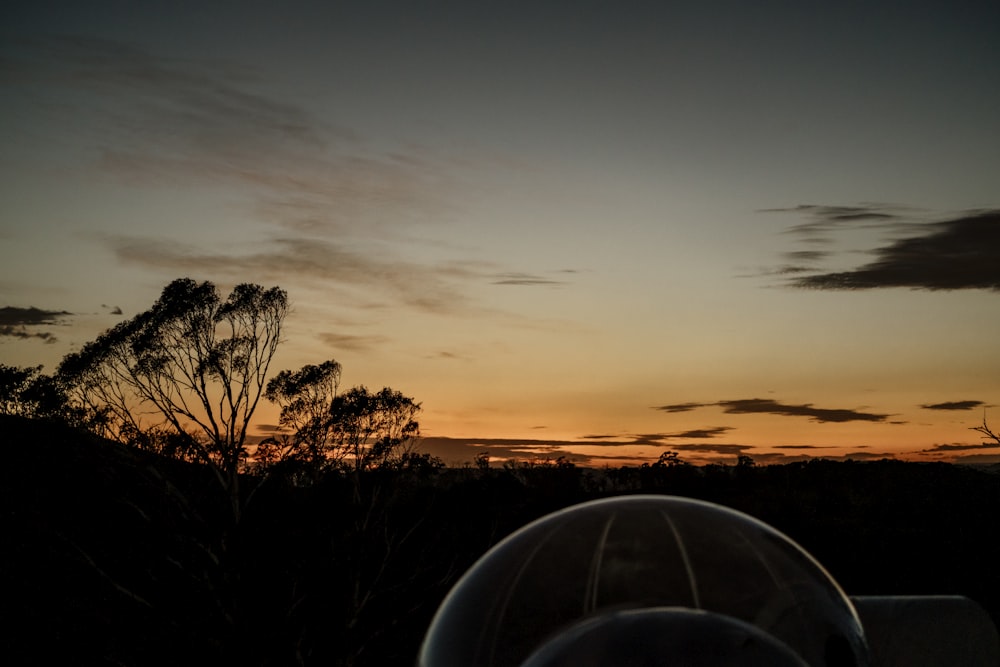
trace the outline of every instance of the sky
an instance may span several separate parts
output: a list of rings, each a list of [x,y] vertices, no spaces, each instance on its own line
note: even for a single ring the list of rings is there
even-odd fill
[[[634,465],[676,450],[686,462],[732,464],[741,453],[767,464],[812,457],[1000,462],[1000,450],[969,429],[988,421],[1000,429],[1000,5],[995,2],[364,2],[10,1],[0,12],[0,364],[56,367],[64,355],[153,304],[165,285],[179,276],[212,281],[224,292],[243,281],[284,288],[292,303],[274,371],[335,359],[343,365],[342,386],[392,387],[421,402],[422,447],[453,464],[487,451],[495,460],[566,457],[586,466]],[[262,434],[278,419],[274,407],[261,406],[257,428]]]

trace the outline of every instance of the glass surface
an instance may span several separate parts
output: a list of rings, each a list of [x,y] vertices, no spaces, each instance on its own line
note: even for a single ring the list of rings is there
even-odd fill
[[[705,611],[749,624],[784,645],[811,667],[861,667],[868,664],[867,650],[857,613],[838,585],[812,557],[782,533],[749,516],[715,504],[678,497],[642,495],[604,499],[570,507],[542,518],[518,530],[485,554],[457,583],[441,605],[429,629],[417,661],[420,667],[519,667],[544,644],[586,620],[621,611],[665,607]],[[672,651],[685,651],[683,642],[673,644]]]
[[[611,612],[588,618],[563,631],[544,644],[524,662],[523,667],[661,667],[679,662],[688,667],[809,667],[791,649],[753,625],[720,614],[680,608],[653,607],[635,610]]]

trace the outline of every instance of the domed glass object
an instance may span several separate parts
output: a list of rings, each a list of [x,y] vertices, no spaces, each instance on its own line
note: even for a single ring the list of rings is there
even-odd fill
[[[591,642],[626,629],[621,612],[644,610],[646,627],[674,638],[662,644],[651,640],[650,652],[665,651],[670,655],[646,656],[659,662],[619,662],[631,665],[687,664],[704,650],[703,631],[719,619],[752,627],[810,667],[867,667],[868,654],[860,622],[849,599],[820,565],[792,540],[752,517],[718,505],[679,497],[640,495],[597,500],[558,511],[521,528],[491,549],[460,579],[442,603],[426,635],[418,659],[418,667],[549,667],[549,663],[535,661],[544,645],[567,647],[566,642]],[[662,630],[672,614],[673,623],[700,623],[701,631],[687,634]],[[696,612],[706,612],[713,621],[691,621]],[[596,636],[580,631],[586,627],[601,628]],[[615,662],[579,662],[607,667]],[[727,634],[718,626],[721,647]],[[745,664],[723,660],[719,664]]]
[[[654,607],[632,610],[611,612],[588,618],[555,635],[523,663],[523,667],[606,667],[620,665],[631,667],[662,667],[666,664],[674,664],[673,660],[664,660],[665,655],[688,667],[808,667],[790,648],[754,626],[727,616],[703,611],[669,607]]]

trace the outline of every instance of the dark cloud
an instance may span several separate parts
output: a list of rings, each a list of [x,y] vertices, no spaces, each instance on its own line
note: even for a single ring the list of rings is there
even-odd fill
[[[831,255],[832,253],[825,251],[793,251],[784,254],[790,260],[804,262],[813,262],[825,259]]]
[[[984,405],[984,401],[972,400],[963,400],[959,401],[944,402],[932,404],[924,404],[920,405],[921,408],[931,410],[970,410]]]
[[[66,311],[51,311],[40,309],[35,307],[23,308],[9,306],[0,308],[0,325],[9,326],[29,326],[58,324],[63,319],[72,314]]]
[[[751,399],[724,400],[707,403],[686,403],[660,406],[653,408],[666,412],[684,412],[704,407],[715,406],[721,407],[726,414],[770,414],[807,417],[816,422],[836,422],[865,421],[884,422],[889,415],[870,413],[849,409],[837,409],[817,408],[810,404],[793,405],[780,403],[772,399],[751,398]]]
[[[888,415],[868,413],[849,409],[834,409],[816,408],[809,404],[793,405],[780,403],[771,399],[754,398],[724,401],[720,401],[716,404],[723,407],[724,412],[731,414],[748,414],[763,413],[790,416],[802,416],[818,422],[879,421],[885,421]]]
[[[51,311],[40,309],[35,307],[23,308],[9,306],[0,308],[0,338],[11,338],[23,340],[36,339],[48,344],[57,342],[57,337],[51,332],[29,330],[29,327],[48,326],[61,324],[63,320],[72,314],[66,311]]]
[[[688,402],[690,403],[685,403],[666,405],[655,407],[654,409],[670,413],[687,412],[710,405],[714,405],[711,403],[698,403]]]
[[[790,284],[796,287],[829,290],[853,290],[898,287],[931,290],[979,289],[1000,290],[1000,211],[992,210],[969,214],[942,222],[924,223],[911,228],[920,230],[918,235],[892,241],[872,251],[876,260],[852,270],[818,274],[794,279]]]
[[[732,427],[723,427],[713,427],[701,429],[694,429],[669,435],[665,437],[672,438],[708,439],[710,439],[732,430]]]
[[[672,433],[623,434],[619,435],[609,434],[587,435],[581,436],[582,440],[600,441],[587,444],[615,446],[628,445],[644,445],[665,446],[670,441],[680,439],[710,439],[730,431],[732,427],[721,426],[690,430]]]
[[[25,340],[30,339],[38,339],[49,344],[57,342],[58,339],[51,332],[30,332],[24,327],[17,327],[6,325],[0,325],[0,338],[13,338]]]

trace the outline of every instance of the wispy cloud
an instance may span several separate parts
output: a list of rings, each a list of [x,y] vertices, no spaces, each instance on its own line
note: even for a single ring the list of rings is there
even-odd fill
[[[811,221],[793,227],[790,231],[796,232],[826,230],[843,223],[855,223],[861,221],[874,221],[880,223],[890,220],[899,219],[902,213],[907,210],[898,206],[886,204],[865,204],[854,206],[842,206],[807,204],[802,204],[797,206],[762,209],[758,212],[769,213],[791,213],[810,217]]]
[[[454,197],[457,183],[470,168],[470,160],[411,144],[385,145],[385,136],[376,143],[318,117],[314,111],[268,94],[268,83],[254,70],[224,62],[163,57],[133,45],[91,37],[59,36],[20,43],[5,63],[4,84],[60,93],[32,97],[49,101],[49,111],[86,124],[98,158],[95,164],[80,164],[90,172],[146,187],[174,186],[228,188],[249,203],[248,215],[271,227],[264,235],[273,237],[265,249],[242,243],[208,245],[194,238],[190,246],[144,235],[99,237],[122,261],[177,273],[268,280],[322,282],[358,306],[401,306],[429,312],[448,313],[479,308],[465,296],[470,285],[559,286],[573,269],[558,271],[559,277],[515,271],[498,264],[461,260],[412,261],[412,223],[443,225],[461,214]]]
[[[50,332],[31,332],[23,327],[16,327],[5,325],[0,325],[0,338],[11,338],[27,340],[28,339],[37,339],[49,344],[55,343],[58,339]]]
[[[491,284],[498,285],[529,286],[549,286],[566,284],[566,282],[527,273],[514,272],[498,274]]]
[[[298,282],[337,291],[340,298],[369,306],[390,305],[437,313],[450,313],[473,307],[455,284],[458,279],[470,280],[483,278],[469,269],[446,265],[425,265],[398,260],[324,239],[281,238],[231,249],[229,253],[214,252],[192,245],[161,239],[104,235],[103,239],[121,261],[183,274],[227,276],[237,281],[250,274],[262,282],[294,279]]]
[[[253,70],[230,63],[162,57],[128,44],[90,37],[62,36],[37,41],[26,51],[31,57],[12,61],[8,67],[21,70],[36,86],[51,83],[77,93],[64,108],[75,115],[88,114],[97,125],[90,134],[97,138],[100,158],[95,166],[103,173],[128,182],[148,186],[241,186],[256,200],[255,212],[266,221],[311,234],[356,232],[362,216],[368,224],[367,233],[384,233],[386,219],[405,224],[416,216],[437,219],[450,209],[447,193],[453,184],[445,167],[448,160],[415,146],[392,150],[378,149],[352,131],[320,119],[305,108],[262,92],[269,83]],[[381,213],[378,220],[363,214],[375,205]]]
[[[322,342],[337,351],[359,351],[373,348],[388,341],[387,337],[379,335],[375,335],[369,336],[342,334],[327,332],[323,332],[316,335]]]
[[[861,421],[884,422],[890,415],[865,412],[860,410],[839,408],[833,409],[815,407],[809,403],[796,405],[781,403],[772,399],[752,398],[748,399],[724,400],[704,403],[685,403],[656,406],[654,409],[670,413],[685,412],[700,408],[718,406],[727,414],[772,414],[785,416],[804,417],[817,422],[838,422]]]
[[[1000,443],[992,442],[985,442],[980,444],[939,444],[926,449],[920,450],[921,453],[935,453],[976,450],[993,450],[1000,449]]]

